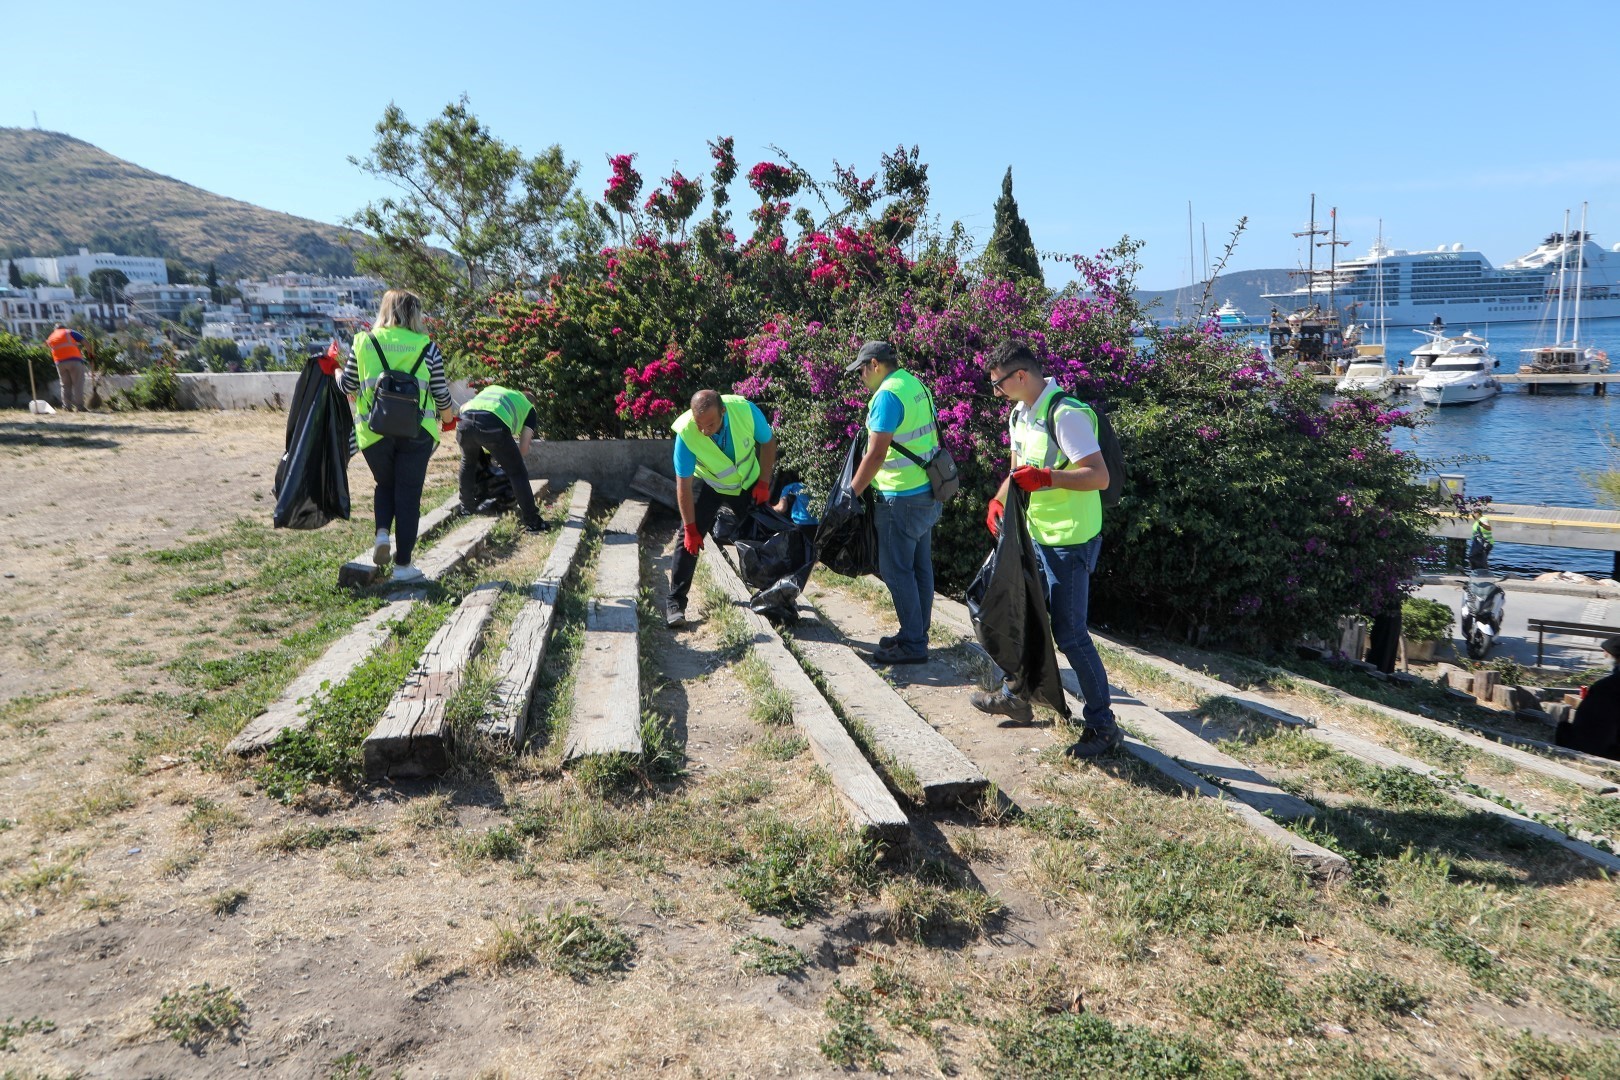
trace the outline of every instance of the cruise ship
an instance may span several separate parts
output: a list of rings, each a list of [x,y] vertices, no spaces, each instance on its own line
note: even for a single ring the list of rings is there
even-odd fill
[[[1584,259],[1580,290],[1582,318],[1620,318],[1620,245],[1606,249],[1581,232],[1552,233],[1530,253],[1495,268],[1484,255],[1456,244],[1418,252],[1376,246],[1366,255],[1339,262],[1333,270],[1318,271],[1314,287],[1263,295],[1286,314],[1335,293],[1340,307],[1356,304],[1354,319],[1365,322],[1377,321],[1376,284],[1379,273],[1383,276],[1383,318],[1390,327],[1428,326],[1438,315],[1447,326],[1538,322],[1548,316],[1549,304],[1557,300],[1560,251],[1565,252],[1566,283],[1572,282],[1577,258]],[[1566,284],[1566,304],[1575,300],[1574,284]]]

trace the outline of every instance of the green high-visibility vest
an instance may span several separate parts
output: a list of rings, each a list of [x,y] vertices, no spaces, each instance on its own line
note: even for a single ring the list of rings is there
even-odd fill
[[[700,431],[690,409],[672,424],[672,430],[696,457],[696,476],[722,495],[734,495],[752,487],[759,477],[760,470],[754,433],[753,407],[746,397],[724,394],[721,398],[731,436],[733,456],[729,458],[712,439]]]
[[[523,421],[528,415],[532,405],[525,395],[518,391],[492,384],[482,390],[461,409],[462,413],[477,411],[489,412],[499,417],[515,438],[520,434]]]
[[[892,440],[882,464],[872,482],[874,489],[884,492],[904,492],[930,487],[930,482],[924,469],[900,453],[894,446],[901,445],[919,458],[926,460],[939,444],[934,407],[927,390],[917,378],[906,370],[897,368],[884,379],[876,392],[890,392],[901,402],[904,412],[899,426],[892,434]]]
[[[1047,547],[1062,547],[1085,543],[1098,535],[1102,526],[1102,505],[1099,491],[1077,491],[1052,487],[1030,493],[1025,519],[1032,540]],[[1090,407],[1063,394],[1054,407],[1048,396],[1062,392],[1050,386],[1033,405],[1025,410],[1014,409],[1009,419],[1010,445],[1013,468],[1026,465],[1057,470],[1073,464],[1063,453],[1051,431],[1066,413],[1079,409],[1087,418],[1095,434],[1098,426],[1096,415]]]
[[[408,372],[430,341],[429,336],[396,326],[372,330],[355,337],[354,351],[360,387],[357,397],[356,442],[361,449],[373,445],[383,437],[371,430],[367,423],[371,412],[375,389],[383,373],[382,360],[376,350],[380,346],[390,368],[399,372]],[[419,403],[421,410],[421,426],[438,442],[440,438],[440,429],[436,419],[436,407],[430,392],[431,375],[425,359],[416,371],[415,377],[419,385]]]

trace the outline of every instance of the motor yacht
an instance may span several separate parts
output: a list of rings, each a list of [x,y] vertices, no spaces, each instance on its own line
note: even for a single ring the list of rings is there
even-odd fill
[[[1490,355],[1487,341],[1467,332],[1462,340],[1450,346],[1429,364],[1416,384],[1417,395],[1426,405],[1437,406],[1470,404],[1488,399],[1501,391],[1501,385],[1492,372],[1500,363]]]

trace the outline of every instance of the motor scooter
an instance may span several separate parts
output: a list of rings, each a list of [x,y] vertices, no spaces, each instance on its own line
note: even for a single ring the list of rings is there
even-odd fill
[[[1491,577],[1487,560],[1491,546],[1476,537],[1470,544],[1468,556],[1469,576],[1463,587],[1463,611],[1461,627],[1468,655],[1473,660],[1483,660],[1490,650],[1501,628],[1505,606],[1506,595],[1499,582],[1506,579]]]

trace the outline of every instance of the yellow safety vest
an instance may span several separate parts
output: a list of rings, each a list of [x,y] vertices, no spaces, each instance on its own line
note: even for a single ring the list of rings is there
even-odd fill
[[[906,492],[930,488],[930,481],[925,470],[894,448],[899,444],[924,461],[939,444],[932,400],[923,384],[908,371],[898,368],[883,380],[876,393],[889,392],[901,402],[904,412],[899,426],[892,434],[892,441],[882,464],[872,482],[874,489],[884,492]]]
[[[754,435],[753,405],[746,398],[736,395],[720,395],[733,445],[733,457],[728,457],[714,441],[699,429],[690,409],[672,424],[672,430],[696,458],[696,475],[721,495],[734,495],[752,487],[759,477],[760,469]]]
[[[462,408],[461,412],[484,411],[496,415],[506,426],[514,437],[518,436],[522,428],[522,422],[527,416],[532,406],[527,397],[520,392],[492,384],[482,390]]]
[[[431,340],[427,335],[415,333],[405,328],[395,326],[368,331],[355,338],[354,352],[360,385],[357,397],[356,442],[361,449],[373,445],[383,437],[371,430],[367,423],[371,412],[375,390],[383,374],[383,363],[376,350],[380,346],[390,368],[397,372],[407,372]],[[437,443],[440,439],[440,429],[436,419],[437,410],[430,392],[431,375],[425,359],[417,369],[415,377],[419,385],[419,402],[421,410],[421,426]]]
[[[1063,547],[1085,543],[1098,535],[1102,526],[1102,505],[1099,491],[1076,491],[1052,487],[1031,493],[1025,518],[1032,540],[1047,547]],[[1098,426],[1096,415],[1090,407],[1066,398],[1050,409],[1049,395],[1062,393],[1050,386],[1021,417],[1015,408],[1009,420],[1011,455],[1014,469],[1025,465],[1056,470],[1071,465],[1048,428],[1048,421],[1054,429],[1064,413],[1078,409],[1086,415],[1095,433]]]

